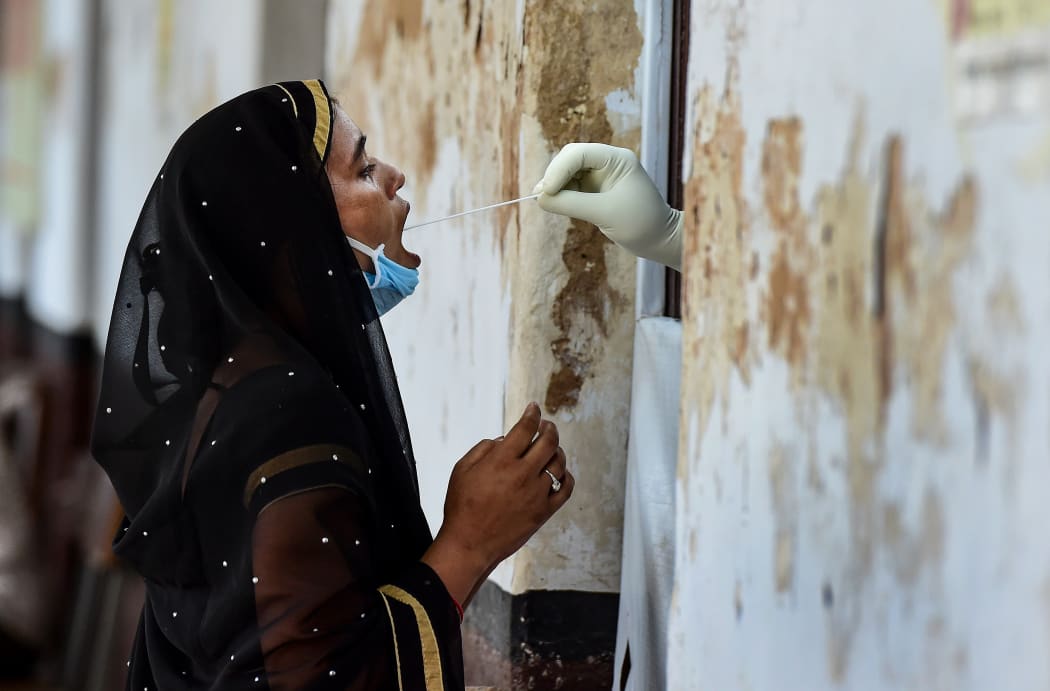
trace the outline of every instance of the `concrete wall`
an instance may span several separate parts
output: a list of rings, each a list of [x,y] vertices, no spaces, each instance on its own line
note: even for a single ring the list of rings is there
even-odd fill
[[[618,590],[624,471],[634,310],[634,260],[589,228],[546,215],[532,204],[526,204],[408,232],[405,244],[424,257],[418,293],[384,319],[413,434],[427,515],[435,529],[440,525],[443,496],[451,467],[477,440],[502,434],[530,400],[538,400],[558,423],[578,481],[575,499],[518,556],[502,565],[492,577],[504,590],[563,589],[611,592]],[[326,70],[329,86],[368,135],[371,153],[401,165],[409,181],[405,193],[414,206],[410,220],[428,219],[528,194],[557,148],[574,139],[596,139],[638,146],[640,115],[634,77],[642,47],[638,15],[630,2],[446,3],[422,0],[391,2],[330,2]]]
[[[1037,57],[1050,42],[1050,10],[1044,3],[837,2],[700,0],[693,3],[687,184],[681,435],[677,493],[676,584],[669,641],[669,688],[1035,689],[1050,686],[1050,549],[1046,539],[1048,458],[1050,260],[1049,67]],[[993,76],[973,68],[975,56],[992,55]]]

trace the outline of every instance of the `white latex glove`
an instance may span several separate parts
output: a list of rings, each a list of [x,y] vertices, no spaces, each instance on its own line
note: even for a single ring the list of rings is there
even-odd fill
[[[655,261],[680,271],[682,250],[682,214],[667,204],[632,151],[598,143],[569,143],[555,156],[532,193],[540,193],[538,203],[544,210],[593,223],[609,238],[637,256]]]

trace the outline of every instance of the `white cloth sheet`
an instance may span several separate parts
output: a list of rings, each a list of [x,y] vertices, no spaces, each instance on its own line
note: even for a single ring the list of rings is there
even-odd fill
[[[621,586],[613,688],[637,691],[658,691],[666,688],[667,625],[673,585],[675,516],[674,502],[678,439],[681,360],[681,323],[668,317],[641,318],[636,328],[626,485]],[[621,679],[628,645],[630,653],[630,669],[624,685]]]

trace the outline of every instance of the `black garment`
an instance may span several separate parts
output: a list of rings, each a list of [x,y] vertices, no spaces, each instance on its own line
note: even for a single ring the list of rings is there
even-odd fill
[[[368,288],[340,226],[324,164],[330,142],[333,106],[321,81],[281,83],[242,95],[204,115],[179,138],[151,189],[128,247],[111,318],[92,451],[112,481],[128,517],[114,541],[115,553],[143,573],[148,595],[129,664],[128,689],[463,689],[458,612],[439,578],[418,559],[433,540],[420,507],[413,454],[390,357]]]

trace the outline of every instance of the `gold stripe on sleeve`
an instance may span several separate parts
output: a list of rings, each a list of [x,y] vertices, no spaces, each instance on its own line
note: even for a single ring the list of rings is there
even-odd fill
[[[403,686],[397,637],[396,627],[389,603],[385,594],[379,592],[387,612],[390,623],[394,647],[396,665],[398,677],[398,687],[399,691],[403,691]]]
[[[298,119],[298,111],[296,102],[294,96],[284,87],[280,83],[275,85],[286,93],[292,105],[293,109],[294,116]]]
[[[323,162],[327,151],[331,119],[329,100],[318,80],[305,80],[304,83],[313,95],[315,106],[315,120],[314,145],[319,157]]]
[[[385,585],[378,590],[384,594],[389,595],[398,601],[411,607],[416,617],[422,651],[426,684],[426,691],[443,691],[444,687],[440,655],[436,637],[429,617],[425,609],[420,602],[410,594],[397,586]]]
[[[249,477],[245,487],[243,498],[244,506],[249,506],[252,497],[261,484],[282,472],[312,463],[327,462],[333,462],[348,463],[360,470],[360,461],[354,452],[343,446],[324,444],[319,444],[294,449],[279,455],[267,461],[255,469]]]

